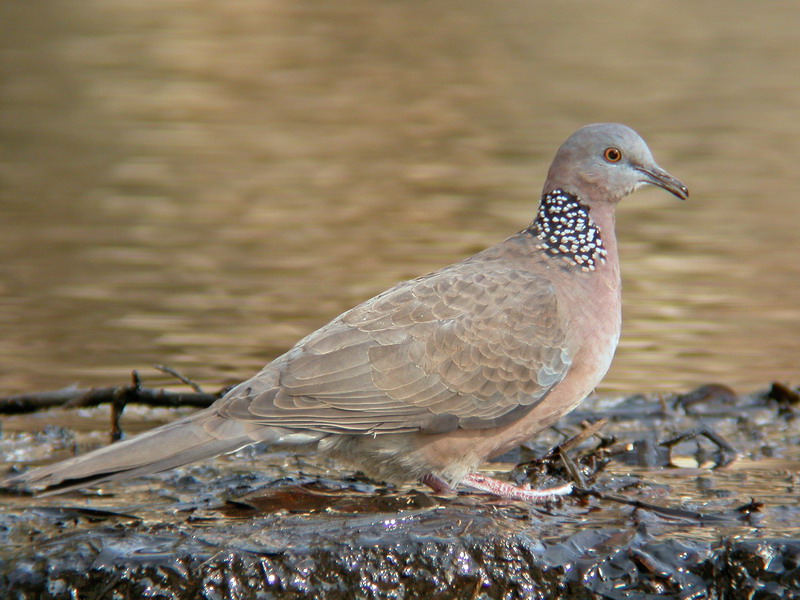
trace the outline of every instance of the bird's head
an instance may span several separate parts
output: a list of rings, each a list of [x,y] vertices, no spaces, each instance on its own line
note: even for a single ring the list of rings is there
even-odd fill
[[[543,193],[547,193],[555,189],[561,189],[580,198],[589,203],[608,202],[615,203],[644,185],[655,185],[682,199],[688,198],[688,189],[683,183],[658,166],[645,142],[632,128],[619,124],[594,124],[583,127],[570,136],[559,149],[550,168]]]

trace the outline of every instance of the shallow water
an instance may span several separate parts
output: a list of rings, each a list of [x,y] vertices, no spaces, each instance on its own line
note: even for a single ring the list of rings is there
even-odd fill
[[[745,392],[772,379],[796,382],[799,329],[800,127],[800,10],[796,3],[661,2],[644,4],[510,1],[490,4],[441,1],[323,3],[240,0],[186,3],[51,0],[43,3],[7,2],[0,6],[0,389],[4,393],[81,385],[119,384],[132,368],[142,369],[151,386],[168,380],[148,368],[166,362],[212,389],[247,377],[302,336],[351,306],[400,280],[444,266],[514,232],[529,223],[551,155],[566,135],[589,121],[622,121],[645,135],[659,163],[688,184],[693,196],[684,204],[655,189],[625,200],[618,217],[625,282],[625,325],[618,357],[600,392],[679,391],[718,380]]]
[[[587,597],[654,598],[747,597],[794,598],[798,593],[800,422],[796,417],[796,395],[731,396],[707,390],[680,398],[631,397],[623,401],[592,399],[515,456],[485,468],[519,483],[531,474],[534,487],[562,483],[567,476],[561,457],[523,462],[578,432],[587,418],[605,417],[604,442],[593,438],[566,452],[586,479],[586,492],[535,505],[468,492],[439,495],[411,485],[397,487],[373,481],[337,465],[316,452],[295,454],[249,447],[230,455],[138,479],[102,484],[97,489],[44,498],[4,493],[0,499],[0,591],[11,589],[21,598],[81,596],[98,588],[137,598],[143,589],[182,598],[198,597],[190,591],[202,587],[206,597],[259,597],[258,592],[281,590],[282,596],[340,598],[348,594],[366,598],[439,597],[492,597],[580,598]],[[78,411],[50,410],[49,420],[70,426],[33,434],[29,415],[8,417],[9,430],[29,432],[0,438],[0,453],[21,464],[97,444],[99,432],[95,430],[102,408]],[[704,437],[690,438],[674,446],[668,456],[661,442],[700,427],[711,428],[736,450],[737,459],[718,469],[727,459]],[[170,416],[167,411],[130,406],[132,422],[154,422]],[[212,593],[215,582],[243,592]],[[444,590],[439,594],[429,593],[429,579]],[[748,590],[738,595],[724,592],[735,588]]]

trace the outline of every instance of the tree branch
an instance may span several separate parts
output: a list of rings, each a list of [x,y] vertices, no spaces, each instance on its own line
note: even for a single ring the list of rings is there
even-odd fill
[[[127,403],[135,403],[155,407],[179,407],[184,406],[206,408],[223,395],[228,389],[223,389],[216,393],[208,393],[174,392],[162,389],[145,388],[137,385],[82,389],[71,387],[58,390],[9,396],[0,399],[0,414],[23,414],[54,407],[73,408],[93,407],[102,404],[113,403],[123,396]]]

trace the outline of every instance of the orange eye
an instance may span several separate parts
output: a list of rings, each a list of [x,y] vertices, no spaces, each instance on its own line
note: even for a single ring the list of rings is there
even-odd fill
[[[610,147],[605,150],[604,155],[605,160],[611,163],[615,163],[620,161],[622,157],[622,154],[620,150],[614,147]]]

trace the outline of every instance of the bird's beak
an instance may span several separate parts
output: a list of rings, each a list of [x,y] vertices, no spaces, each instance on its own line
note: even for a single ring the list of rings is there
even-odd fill
[[[682,200],[686,200],[689,195],[688,188],[680,181],[672,176],[666,171],[655,165],[651,167],[636,167],[637,170],[645,176],[643,183],[648,183],[661,188],[671,193]]]

